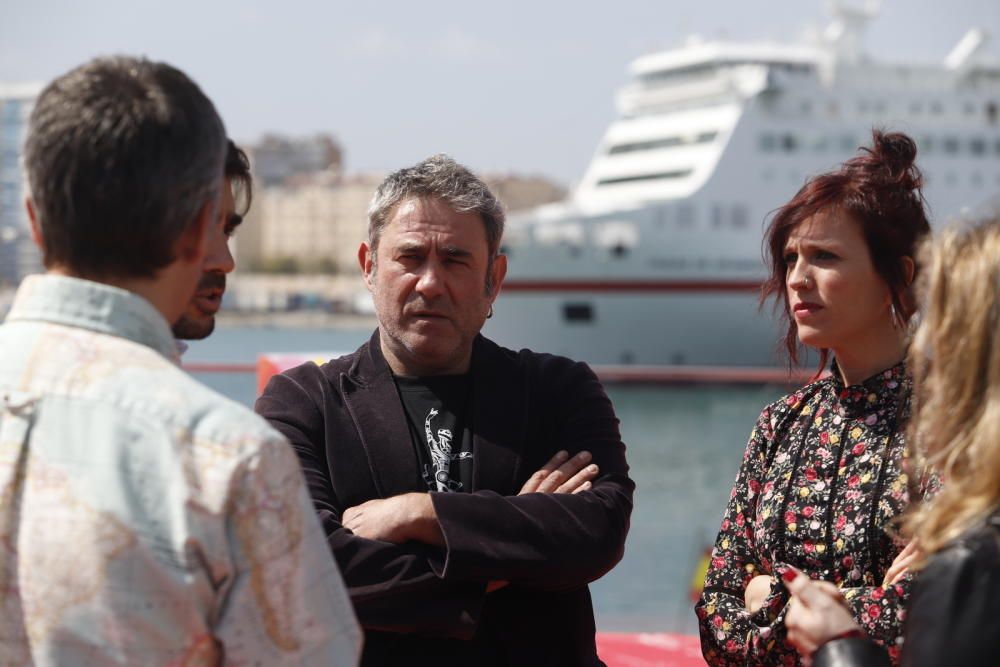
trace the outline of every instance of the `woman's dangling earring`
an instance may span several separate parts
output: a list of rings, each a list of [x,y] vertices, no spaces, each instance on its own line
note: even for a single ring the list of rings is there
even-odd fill
[[[893,327],[896,329],[901,329],[903,325],[902,321],[899,315],[894,303],[890,303],[890,315]]]
[[[493,306],[491,303],[487,316],[487,319],[492,318],[494,313]]]

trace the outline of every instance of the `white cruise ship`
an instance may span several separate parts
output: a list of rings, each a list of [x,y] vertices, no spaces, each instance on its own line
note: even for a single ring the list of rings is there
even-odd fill
[[[758,313],[759,286],[763,278],[762,240],[768,214],[791,198],[809,176],[831,169],[870,143],[872,126],[907,132],[918,144],[917,163],[926,176],[925,194],[933,224],[990,202],[1000,190],[1000,61],[986,52],[988,34],[972,28],[940,64],[876,63],[862,49],[863,28],[877,15],[877,2],[859,8],[832,3],[833,22],[811,45],[689,40],[683,47],[640,57],[630,65],[631,80],[617,94],[618,116],[605,133],[580,184],[568,200],[510,219],[504,244],[510,263],[508,278],[485,333],[503,345],[555,352],[596,364],[770,366],[781,362],[776,350],[779,329],[769,307]]]

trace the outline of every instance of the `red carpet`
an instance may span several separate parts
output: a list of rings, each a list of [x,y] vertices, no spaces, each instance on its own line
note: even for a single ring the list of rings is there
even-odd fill
[[[698,637],[658,633],[598,633],[597,638],[598,655],[610,667],[704,667],[706,663],[702,660],[700,645]]]

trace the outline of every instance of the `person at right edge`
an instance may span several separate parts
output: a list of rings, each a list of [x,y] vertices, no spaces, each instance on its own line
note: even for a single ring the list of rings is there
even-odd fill
[[[896,659],[901,618],[912,582],[906,567],[914,552],[896,541],[887,529],[911,502],[904,457],[911,384],[906,371],[907,324],[915,309],[911,289],[916,271],[914,256],[919,239],[929,233],[914,142],[903,134],[873,131],[873,144],[835,171],[811,178],[772,218],[765,242],[771,273],[762,289],[762,300],[774,296],[789,323],[784,343],[792,363],[797,361],[798,343],[818,351],[820,365],[813,382],[765,407],[752,432],[712,554],[703,592],[696,606],[704,657],[709,665],[801,665],[797,651],[788,643],[784,623],[789,594],[778,573],[788,564],[841,589],[856,621]]]
[[[947,482],[934,499],[907,516],[904,533],[914,536],[922,555],[913,567],[921,569],[907,610],[900,663],[905,667],[976,666],[997,664],[1000,653],[1000,222],[999,218],[967,227],[951,226],[921,252],[922,276],[919,292],[924,305],[921,325],[909,352],[915,383],[915,413],[910,425],[910,448]],[[885,652],[866,638],[835,590],[790,570],[787,586],[795,595],[787,619],[790,641],[812,660],[813,667],[863,667],[888,665]]]

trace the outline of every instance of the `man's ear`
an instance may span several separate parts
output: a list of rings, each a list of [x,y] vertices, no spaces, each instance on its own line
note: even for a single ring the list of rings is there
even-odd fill
[[[44,253],[44,239],[42,233],[41,228],[33,202],[30,196],[25,198],[25,208],[29,219],[30,227],[30,232],[33,243]]]
[[[190,263],[200,263],[204,258],[207,233],[211,224],[215,221],[217,210],[217,201],[209,200],[203,205],[194,221],[185,229],[175,243],[175,258]]]
[[[503,281],[506,275],[508,266],[506,255],[498,254],[494,259],[491,271],[491,278],[492,290],[491,295],[491,304],[500,293]]]
[[[371,281],[372,279],[375,260],[373,251],[366,242],[362,242],[359,247],[358,252],[358,259],[360,267],[362,271],[364,280],[370,290],[372,287]]]

